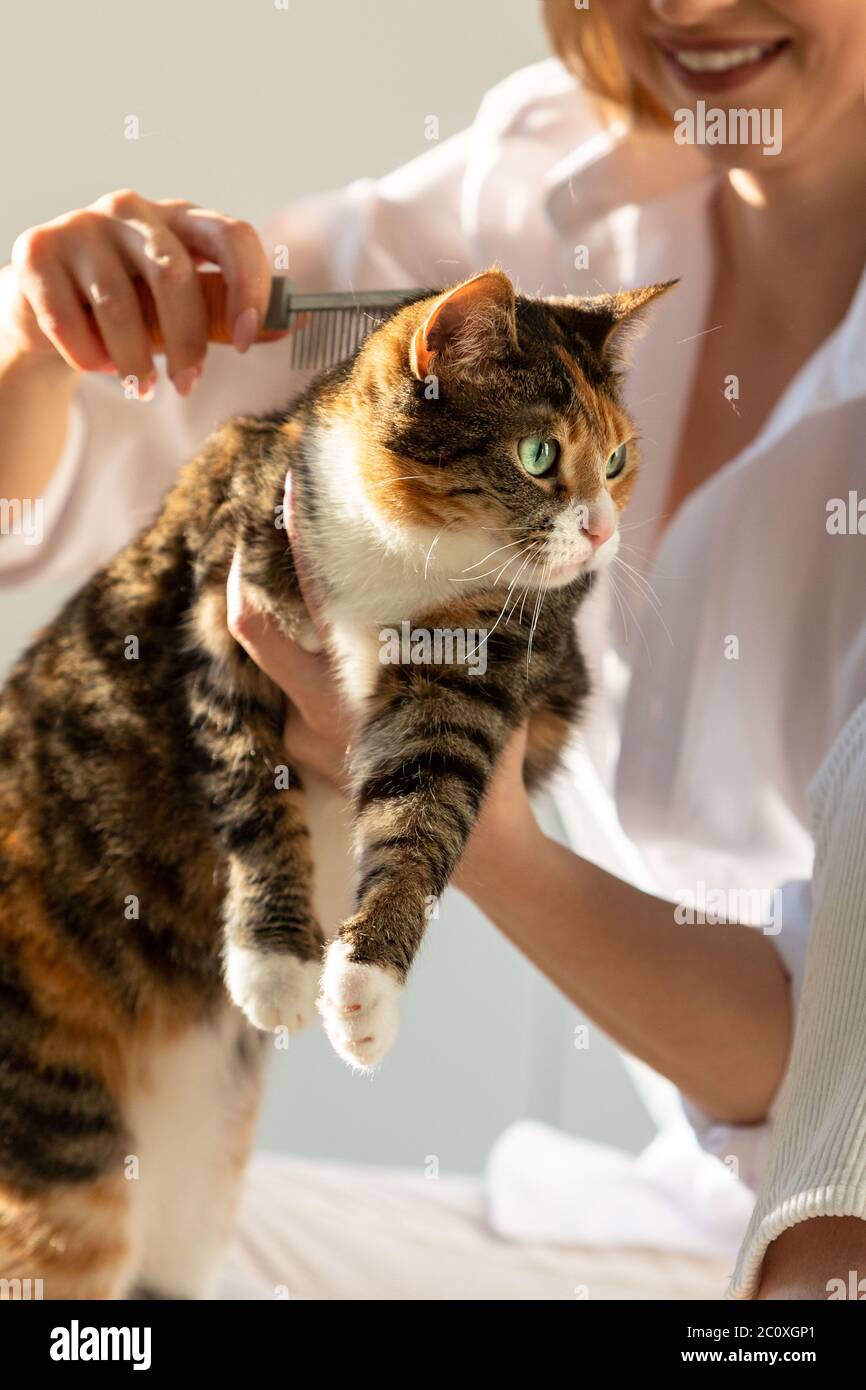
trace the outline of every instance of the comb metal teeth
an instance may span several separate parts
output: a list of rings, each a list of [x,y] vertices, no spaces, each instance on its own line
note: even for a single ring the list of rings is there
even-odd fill
[[[289,326],[292,331],[288,362],[292,368],[303,370],[322,368],[336,363],[353,353],[378,324],[368,310],[331,307],[309,310],[292,310],[289,316]]]
[[[383,314],[424,291],[414,289],[295,295],[284,289],[272,292],[273,317],[269,309],[268,319],[271,326],[277,326],[277,319],[291,330],[289,364],[291,368],[301,370],[317,369],[332,365],[351,355],[379,324]]]

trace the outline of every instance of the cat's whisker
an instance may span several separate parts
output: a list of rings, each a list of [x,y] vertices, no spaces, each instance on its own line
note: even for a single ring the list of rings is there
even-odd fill
[[[622,578],[627,579],[631,584],[637,597],[644,603],[648,605],[650,610],[659,620],[669,641],[673,644],[673,639],[662,612],[661,603],[651,586],[643,578],[638,572],[634,570],[618,557],[615,557],[614,563],[619,565]],[[640,631],[637,620],[632,612],[633,621]],[[640,580],[648,587],[640,588]],[[611,578],[613,575],[613,566],[611,566]]]
[[[515,556],[509,557],[499,571],[494,582],[498,582],[501,577],[505,572],[509,565],[515,560],[521,558],[522,555],[526,554],[526,551],[521,551]],[[537,548],[537,543],[531,543],[528,548],[531,553],[534,548]],[[509,591],[515,582],[513,577],[509,584]]]
[[[645,626],[640,621],[640,608],[635,612],[623,590],[623,599],[626,603],[634,625],[643,643],[645,651],[651,662],[652,656],[650,645],[645,633]]]
[[[546,584],[546,575],[548,578],[552,568],[552,562],[548,561],[543,565],[540,586],[539,584],[527,645],[527,673],[530,665],[533,638],[539,618]]]
[[[661,602],[656,592],[645,576],[627,562],[620,556],[616,556],[616,561],[651,607],[661,615]]]
[[[509,585],[508,594],[506,598],[506,605],[513,589],[515,589],[520,576],[528,563],[533,559],[530,553],[524,560],[520,568]],[[506,626],[510,621],[512,616],[520,595],[518,591],[515,595],[512,605],[506,620]],[[524,597],[528,586],[528,584],[523,590]]]
[[[612,566],[609,573],[612,590],[623,613],[624,626],[626,627],[626,640],[628,640],[623,605],[624,604],[635,628],[641,638],[648,656],[651,655],[649,645],[644,631],[627,597],[616,582],[616,578]],[[632,579],[627,570],[622,570],[622,577],[626,579]],[[643,600],[644,595],[638,590],[639,597]]]
[[[424,579],[427,580],[428,576],[428,569],[433,550],[440,539],[441,532],[437,532],[429,548],[425,558],[424,571]]]
[[[654,587],[646,577],[621,557],[617,555],[616,560],[645,594],[646,598],[658,613],[662,617],[662,603]]]
[[[624,523],[620,523],[618,527],[619,532],[622,533],[643,527],[655,521],[663,520],[671,514],[667,511],[643,519],[639,521]]]
[[[523,617],[523,607],[532,583],[531,574],[527,581],[514,596],[514,601],[509,611],[509,624],[514,616],[514,610],[517,606],[518,599],[520,599],[520,613],[517,617],[517,626],[521,628],[521,617]],[[532,570],[535,570],[535,556],[529,555],[521,568],[521,574],[525,568],[525,564],[532,563]],[[515,576],[520,579],[520,574]]]
[[[494,555],[501,552],[503,550],[520,544],[520,537],[516,540],[505,544],[489,552],[486,556],[463,569],[461,573],[465,574],[470,570],[476,568]]]
[[[519,575],[520,571],[518,571],[518,575],[511,581],[504,601],[497,618],[492,627],[486,634],[484,638],[480,640],[473,652],[468,655],[474,656],[481,647],[486,645],[489,638],[496,630],[502,620],[506,610],[511,591]],[[509,563],[514,559],[519,558],[519,556],[510,558]],[[535,542],[535,546],[541,543]],[[533,558],[529,555],[528,559]]]
[[[647,639],[642,627],[625,595],[619,593],[612,571],[611,570],[610,575],[612,590],[615,594],[622,610],[622,605],[624,603],[635,629],[643,642],[647,656],[651,658],[651,653]]]
[[[670,571],[659,569],[655,562],[654,557],[646,551],[631,544],[621,543],[620,549],[625,550],[633,554],[642,566],[641,573],[645,574],[646,569],[651,566],[652,572],[662,578],[671,578]]]
[[[534,546],[530,546],[517,572],[509,583],[500,617],[501,618],[506,609],[513,590],[514,590],[523,571],[528,563],[531,563],[534,554],[537,550],[538,542]]]
[[[449,582],[453,583],[468,582],[475,582],[492,574],[500,575],[507,569],[508,565],[521,558],[525,551],[520,551],[508,558],[504,566],[497,567],[493,567],[489,570],[480,574],[464,576],[462,575],[449,577]],[[525,548],[528,550],[540,543],[533,542]]]
[[[634,555],[642,562],[646,563],[648,553],[646,550],[629,543],[621,541],[619,547],[619,552],[624,550]]]
[[[609,579],[610,591],[618,606],[623,624],[623,635],[625,643],[628,643],[629,635],[628,623],[625,611],[613,574],[609,573]]]
[[[649,596],[645,592],[635,585],[633,576],[629,575],[628,571],[620,570],[620,577],[624,580],[628,581],[631,587],[633,595],[637,598],[639,605],[648,605],[649,611],[660,620],[667,636],[671,640],[671,635],[666,627],[662,613],[656,605],[649,600]]]
[[[532,582],[532,577],[530,577],[524,590],[522,603],[521,604],[521,609],[518,621],[522,624],[523,611],[526,599],[530,591]]]
[[[518,572],[509,586],[509,596],[514,589],[514,597],[508,617],[509,622],[513,614],[521,594],[526,592],[528,584],[518,588],[518,582],[527,564],[532,563],[532,555],[526,557]]]

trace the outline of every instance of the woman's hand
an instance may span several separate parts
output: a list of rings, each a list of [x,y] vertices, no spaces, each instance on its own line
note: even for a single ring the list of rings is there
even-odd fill
[[[227,591],[227,610],[229,631],[252,659],[289,698],[283,739],[289,758],[298,766],[312,769],[339,788],[346,788],[346,756],[353,734],[351,719],[342,698],[327,652],[311,653],[281,632],[271,620],[248,603],[244,594],[239,556],[236,552],[228,578]]]
[[[179,199],[148,200],[130,190],[106,194],[87,207],[73,211],[23,232],[14,243],[11,264],[0,273],[0,358],[63,363],[76,372],[116,372],[121,379],[134,378],[140,395],[146,396],[156,382],[152,347],[132,281],[137,277],[146,283],[153,297],[165,348],[168,373],[180,395],[188,395],[199,377],[207,346],[207,314],[196,266],[204,261],[216,262],[227,285],[227,306],[235,347],[243,353],[255,340],[267,309],[271,275],[264,250],[251,224]]]

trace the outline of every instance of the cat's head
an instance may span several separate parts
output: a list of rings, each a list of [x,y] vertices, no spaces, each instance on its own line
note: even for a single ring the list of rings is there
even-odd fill
[[[612,559],[618,546],[618,519],[634,487],[638,458],[634,427],[619,399],[623,344],[645,306],[670,286],[661,285],[589,298],[538,299],[516,294],[508,276],[493,268],[441,293],[406,304],[365,341],[340,396],[353,440],[354,478],[363,512],[391,550],[400,549],[441,579],[558,588]]]

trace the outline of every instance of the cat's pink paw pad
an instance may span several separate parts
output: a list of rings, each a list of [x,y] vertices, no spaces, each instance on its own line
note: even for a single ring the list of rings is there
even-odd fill
[[[398,1031],[399,1014],[398,1001],[403,989],[392,973],[376,965],[349,960],[350,948],[338,939],[328,949],[322,980],[322,993],[317,1005],[328,1036],[339,1056],[355,1068],[365,1070],[376,1066],[390,1047]]]
[[[302,961],[293,956],[272,952],[263,952],[237,946],[229,946],[225,959],[225,980],[229,995],[254,1026],[262,1031],[271,1032],[282,1027],[293,1033],[305,1027],[313,1020],[321,970],[321,961]]]

